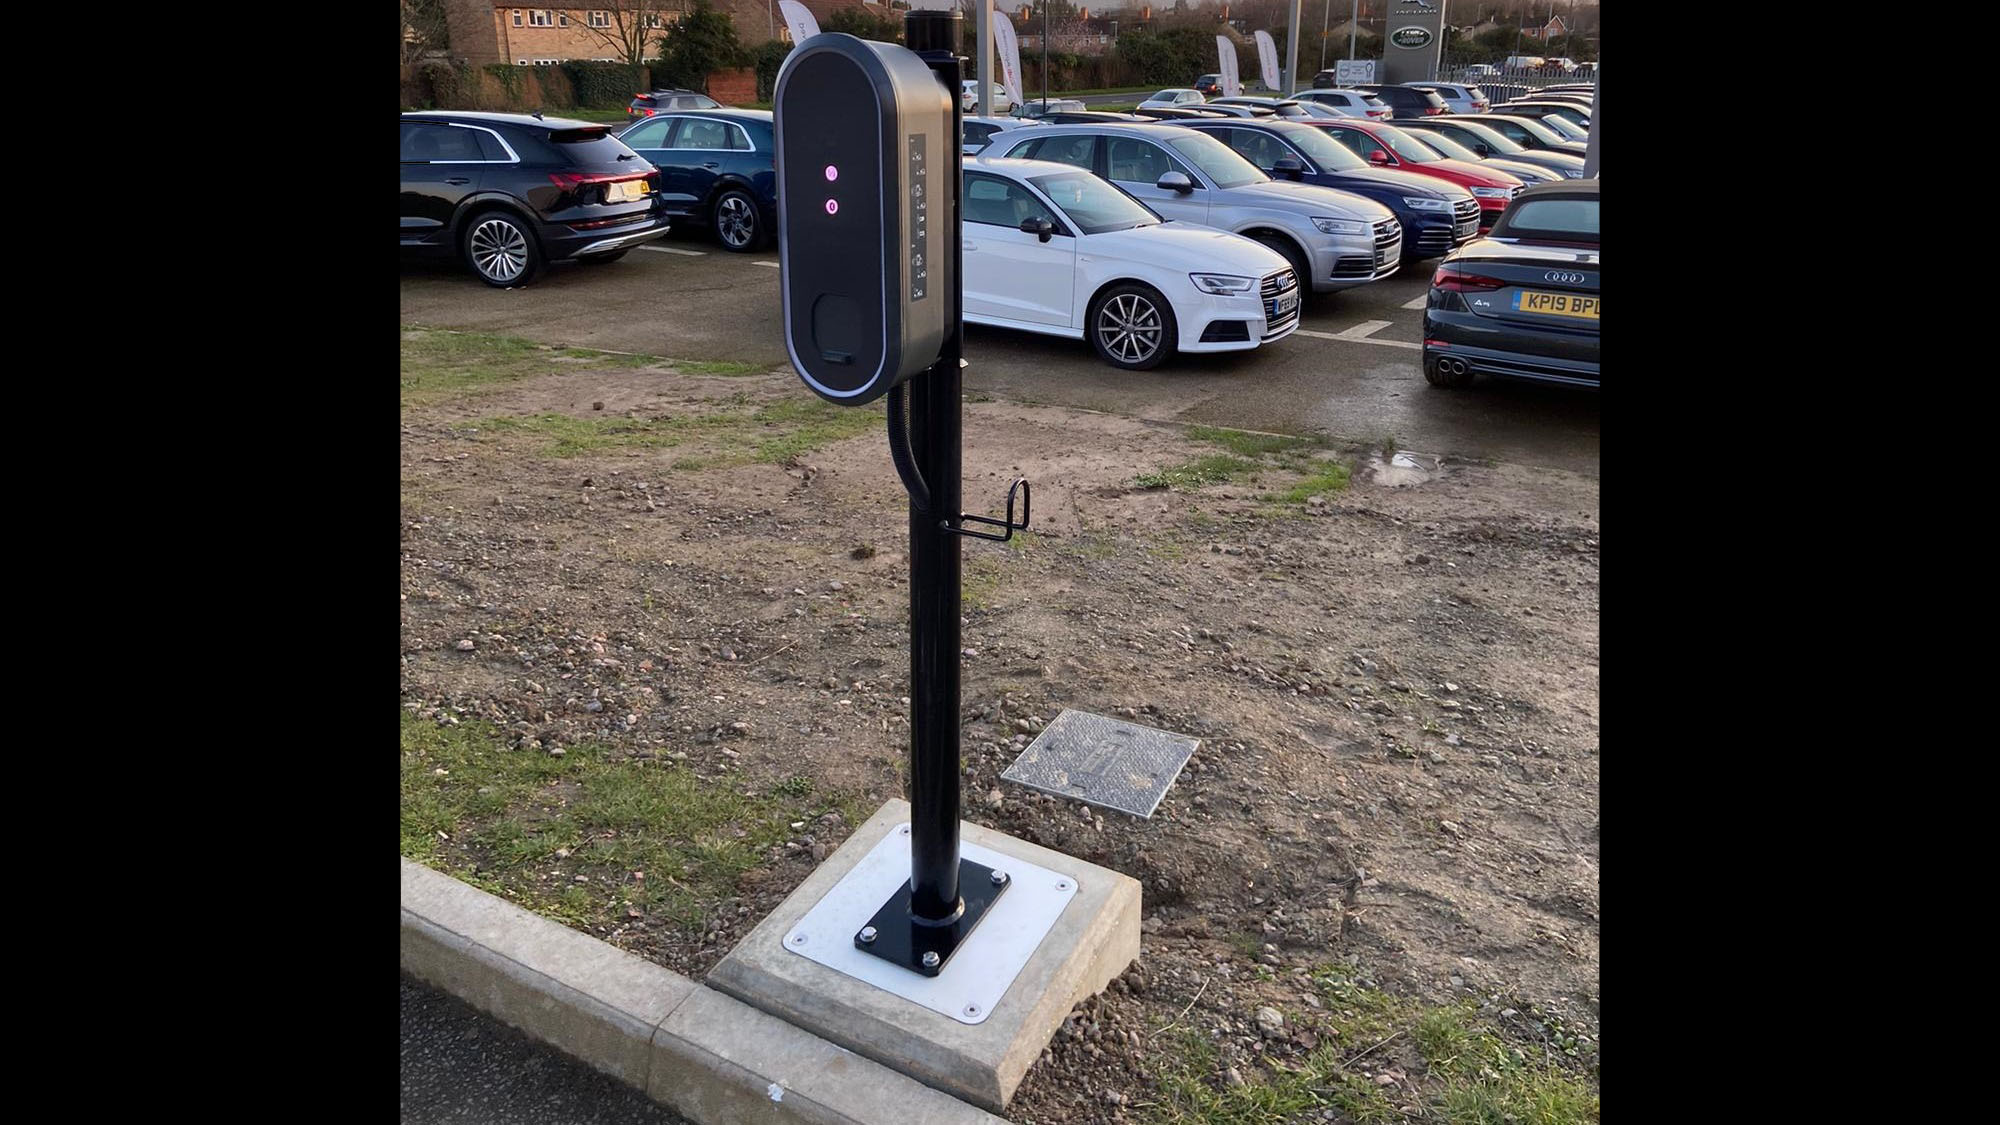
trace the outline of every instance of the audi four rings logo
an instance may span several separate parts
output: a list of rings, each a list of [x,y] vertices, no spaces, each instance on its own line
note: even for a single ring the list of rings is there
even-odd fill
[[[1578,273],[1553,271],[1545,273],[1545,280],[1557,283],[1565,283],[1580,284],[1586,280],[1585,275]]]

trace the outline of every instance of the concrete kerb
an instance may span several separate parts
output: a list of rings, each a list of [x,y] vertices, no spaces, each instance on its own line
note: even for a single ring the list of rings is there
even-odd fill
[[[573,1057],[618,1078],[698,1123],[805,1122],[823,1125],[917,1122],[941,1125],[998,1125],[1001,1119],[732,998],[404,858],[401,862],[401,962],[404,970]]]

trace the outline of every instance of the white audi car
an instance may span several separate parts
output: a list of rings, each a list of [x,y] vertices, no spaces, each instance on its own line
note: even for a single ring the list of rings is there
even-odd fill
[[[962,199],[964,318],[967,322],[1087,340],[1107,363],[1130,370],[1151,369],[1175,354],[1249,350],[1286,337],[1298,328],[1300,285],[1286,257],[1243,236],[1192,223],[1169,222],[1119,188],[1073,165],[1031,159],[966,158]]]

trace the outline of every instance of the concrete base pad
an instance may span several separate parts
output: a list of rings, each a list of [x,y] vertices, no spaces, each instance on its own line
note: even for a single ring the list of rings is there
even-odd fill
[[[706,981],[710,986],[936,1088],[997,1112],[1003,1108],[1073,1006],[1109,985],[1140,953],[1141,888],[1128,876],[972,824],[961,823],[961,839],[1075,878],[1077,893],[989,1017],[975,1025],[961,1023],[796,954],[782,946],[787,933],[894,828],[910,818],[908,802],[891,799],[712,970]]]

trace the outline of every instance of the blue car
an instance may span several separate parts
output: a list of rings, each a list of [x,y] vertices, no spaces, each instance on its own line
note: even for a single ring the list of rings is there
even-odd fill
[[[1171,124],[1211,134],[1269,175],[1354,193],[1390,208],[1404,230],[1403,258],[1406,262],[1442,256],[1476,237],[1480,211],[1477,200],[1466,190],[1436,177],[1374,167],[1320,129],[1296,123],[1270,120],[1176,121]]]
[[[633,122],[619,130],[618,139],[661,171],[659,197],[667,214],[707,226],[725,248],[739,253],[762,249],[776,233],[776,198],[772,112],[720,108],[662,113]]]

